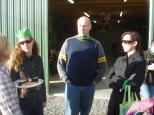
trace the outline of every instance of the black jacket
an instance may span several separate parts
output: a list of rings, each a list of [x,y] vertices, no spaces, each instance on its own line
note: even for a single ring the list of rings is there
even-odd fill
[[[154,54],[153,56],[150,52],[150,50],[149,50],[145,51],[144,55],[145,53],[146,65],[146,70],[145,77],[144,84],[150,85],[154,85],[154,71],[149,70],[148,71],[147,66],[152,64],[153,62],[154,64]]]
[[[137,53],[135,53],[128,57],[129,56],[123,56],[118,58],[115,63],[113,67],[110,71],[108,77],[109,87],[113,88],[113,90],[120,90],[122,87],[125,80],[126,79],[130,82],[127,82],[133,86],[131,87],[135,90],[134,91],[138,92],[140,91],[140,87],[142,84],[144,80],[145,70],[146,63],[145,62],[144,58],[142,57]]]
[[[21,77],[30,78],[38,77],[39,79],[43,79],[44,81],[44,73],[42,60],[40,56],[36,55],[32,55],[31,57],[26,57],[26,58],[23,63],[23,64],[20,65],[20,68],[18,72],[17,72],[13,70],[10,71],[10,75],[11,79],[13,82],[17,80],[23,78]],[[41,91],[38,93],[41,93],[43,98],[43,102],[46,102],[46,94],[45,87],[45,83],[43,83]]]

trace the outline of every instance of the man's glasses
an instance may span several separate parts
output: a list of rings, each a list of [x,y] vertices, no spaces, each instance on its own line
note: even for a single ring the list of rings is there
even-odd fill
[[[24,45],[26,42],[26,44],[30,44],[32,41],[32,39],[30,39],[25,41],[19,42],[20,45]]]
[[[122,43],[126,44],[130,44],[134,42],[135,41],[129,40],[122,40]]]

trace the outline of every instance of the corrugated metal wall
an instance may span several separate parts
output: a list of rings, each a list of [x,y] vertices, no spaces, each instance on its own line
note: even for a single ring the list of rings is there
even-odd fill
[[[47,89],[47,93],[48,91],[48,49],[48,0],[0,0],[0,33],[3,35],[7,36],[10,43],[10,48],[13,49],[16,41],[16,34],[18,30],[24,27],[29,27],[32,32],[34,38],[35,38],[39,45],[40,49],[40,53],[43,59],[45,74],[45,78]]]

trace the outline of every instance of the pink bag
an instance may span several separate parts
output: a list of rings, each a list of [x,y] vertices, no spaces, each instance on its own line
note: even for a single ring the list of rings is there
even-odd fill
[[[150,99],[145,99],[140,101],[136,101],[135,104],[134,102],[127,112],[126,115],[134,115],[135,112],[140,112],[138,111],[146,112],[150,112],[150,111],[154,112],[154,98],[148,98]]]

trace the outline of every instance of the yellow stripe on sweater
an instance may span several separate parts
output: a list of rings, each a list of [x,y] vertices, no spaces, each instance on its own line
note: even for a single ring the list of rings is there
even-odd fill
[[[67,56],[61,53],[59,54],[59,58],[64,60],[66,63]]]
[[[104,62],[106,62],[106,57],[101,57],[97,59],[98,64],[99,63]]]

